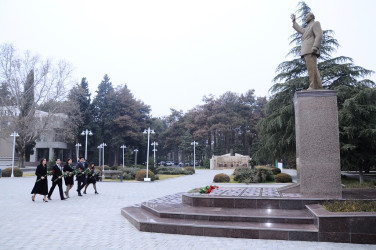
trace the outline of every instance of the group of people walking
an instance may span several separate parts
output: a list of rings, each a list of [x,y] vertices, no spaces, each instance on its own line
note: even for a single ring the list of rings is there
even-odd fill
[[[87,187],[92,183],[96,194],[98,194],[96,187],[96,183],[98,175],[94,168],[94,163],[92,163],[88,166],[84,158],[85,157],[81,157],[76,165],[75,170],[72,166],[72,159],[68,158],[63,168],[62,168],[60,159],[56,159],[56,163],[50,172],[47,171],[47,162],[46,158],[42,158],[39,165],[37,166],[35,174],[37,177],[35,184],[31,192],[33,194],[31,198],[34,203],[37,194],[40,194],[44,196],[43,201],[48,203],[48,200],[51,200],[51,196],[57,184],[58,185],[61,200],[65,200],[70,197],[69,194],[70,189],[74,186],[74,176],[76,176],[77,186],[77,190],[78,196],[82,196],[81,191],[84,187],[84,194],[86,194]],[[52,186],[48,192],[48,182],[47,175],[52,175],[51,182],[52,180]],[[66,186],[66,191],[63,193],[63,178]]]

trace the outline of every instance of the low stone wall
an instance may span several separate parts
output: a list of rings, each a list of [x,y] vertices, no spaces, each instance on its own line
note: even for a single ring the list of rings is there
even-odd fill
[[[366,212],[328,212],[325,208],[318,204],[314,204],[306,206],[315,217],[315,223],[319,230],[318,241],[331,242],[353,243],[362,244],[376,244],[376,213]]]

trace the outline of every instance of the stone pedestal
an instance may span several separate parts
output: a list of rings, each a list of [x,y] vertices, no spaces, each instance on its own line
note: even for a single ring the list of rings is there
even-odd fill
[[[296,136],[296,153],[297,161],[298,183],[300,183],[300,194],[304,196],[312,196],[342,198],[340,159],[338,118],[337,97],[337,91],[327,90],[317,90],[315,91],[304,91],[296,92],[294,98],[295,114]]]

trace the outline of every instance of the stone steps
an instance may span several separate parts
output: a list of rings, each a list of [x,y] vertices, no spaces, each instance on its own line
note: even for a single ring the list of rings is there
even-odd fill
[[[310,212],[306,209],[302,210],[272,209],[241,209],[221,207],[193,207],[183,204],[156,204],[153,202],[146,202],[141,204],[141,208],[161,218],[166,218],[199,220],[218,221],[249,222],[272,223],[310,224],[314,224],[314,218]]]
[[[242,238],[261,239],[266,239],[312,241],[317,241],[318,237],[318,230],[316,226],[312,224],[271,223],[265,222],[251,222],[229,221],[218,221],[204,220],[188,219],[162,218],[155,215],[140,207],[126,207],[121,210],[122,215],[126,218],[140,231],[151,232],[205,236]]]
[[[182,202],[182,194],[175,195],[158,198],[132,207],[126,207],[121,210],[122,215],[126,218],[140,231],[192,235],[242,238],[287,240],[318,241],[318,228],[314,225],[315,220],[313,215],[306,209],[243,208],[212,206],[191,206]],[[219,197],[212,197],[216,199]]]

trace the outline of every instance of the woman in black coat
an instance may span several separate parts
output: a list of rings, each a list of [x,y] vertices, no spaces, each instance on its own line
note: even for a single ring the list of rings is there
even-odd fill
[[[44,195],[43,201],[45,202],[49,202],[47,200],[48,189],[47,174],[47,164],[46,158],[42,158],[39,165],[37,166],[35,174],[37,177],[36,183],[35,184],[31,192],[33,195],[31,198],[34,203],[35,199],[36,194],[39,194]]]
[[[88,188],[89,184],[93,184],[94,190],[95,190],[95,194],[100,194],[97,192],[96,185],[96,180],[97,176],[94,173],[95,169],[94,168],[94,163],[91,163],[89,167],[90,171],[89,175],[88,173],[87,183],[85,187],[84,194],[86,194],[87,186]]]
[[[71,198],[69,196],[69,190],[73,187],[74,183],[73,176],[72,171],[73,173],[73,168],[71,167],[72,161],[71,157],[70,159],[69,157],[63,169],[63,172],[68,172],[70,175],[68,177],[64,177],[65,182],[66,186],[66,189],[65,194],[67,198]]]

